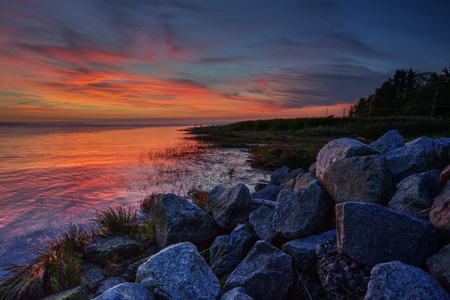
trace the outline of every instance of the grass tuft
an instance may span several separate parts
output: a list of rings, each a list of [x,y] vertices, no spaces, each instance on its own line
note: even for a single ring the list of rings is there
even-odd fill
[[[106,209],[102,211],[96,213],[95,218],[93,221],[99,226],[102,233],[107,234],[115,235],[130,236],[137,231],[138,228],[137,213],[136,209],[130,208],[126,208],[122,206],[114,206]]]

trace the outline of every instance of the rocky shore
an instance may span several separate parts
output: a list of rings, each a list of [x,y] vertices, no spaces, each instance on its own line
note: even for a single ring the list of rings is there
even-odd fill
[[[253,193],[243,184],[228,188],[218,186],[209,192],[206,206],[202,208],[183,198],[173,194],[158,195],[147,216],[155,227],[155,245],[143,245],[127,236],[97,237],[87,246],[84,259],[91,263],[85,264],[82,286],[44,299],[224,299],[450,299],[450,138],[433,139],[424,137],[405,143],[403,137],[393,129],[370,145],[348,138],[333,140],[319,152],[316,163],[308,170],[281,167],[272,175],[269,183],[259,184]],[[119,276],[107,277],[104,269],[114,261],[128,262],[128,268]]]

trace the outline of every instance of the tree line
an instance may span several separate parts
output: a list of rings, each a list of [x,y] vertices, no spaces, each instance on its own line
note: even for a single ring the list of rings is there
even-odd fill
[[[379,88],[375,89],[374,94],[359,99],[356,104],[352,105],[349,112],[349,117],[358,117],[369,118],[376,117],[409,116],[446,118],[450,118],[450,71],[447,67],[443,69],[441,74],[431,72],[419,73],[411,69],[397,69],[393,77],[389,77]]]

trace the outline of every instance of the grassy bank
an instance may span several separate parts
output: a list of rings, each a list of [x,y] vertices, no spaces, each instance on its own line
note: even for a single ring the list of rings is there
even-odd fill
[[[280,119],[249,121],[240,122],[226,125],[205,127],[197,127],[192,129],[196,139],[214,143],[217,147],[247,147],[254,155],[252,166],[269,170],[273,170],[283,165],[287,165],[292,168],[302,168],[307,169],[315,161],[318,151],[327,143],[334,139],[343,137],[358,138],[367,143],[377,139],[390,130],[396,129],[409,141],[422,136],[434,138],[446,136],[450,136],[450,120],[418,118],[376,118],[368,119],[346,118],[297,118],[295,119]]]

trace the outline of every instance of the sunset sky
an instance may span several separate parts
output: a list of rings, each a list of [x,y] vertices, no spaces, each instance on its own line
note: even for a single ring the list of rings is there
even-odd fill
[[[328,114],[339,116],[361,97],[370,94],[399,68],[412,68],[420,72],[440,72],[445,67],[450,67],[450,0],[416,1],[374,1],[352,0],[339,1],[247,0],[159,1],[79,0],[1,0],[0,8],[0,122],[21,121],[70,121],[124,123],[173,123],[212,122],[279,117],[323,116],[328,108]]]

